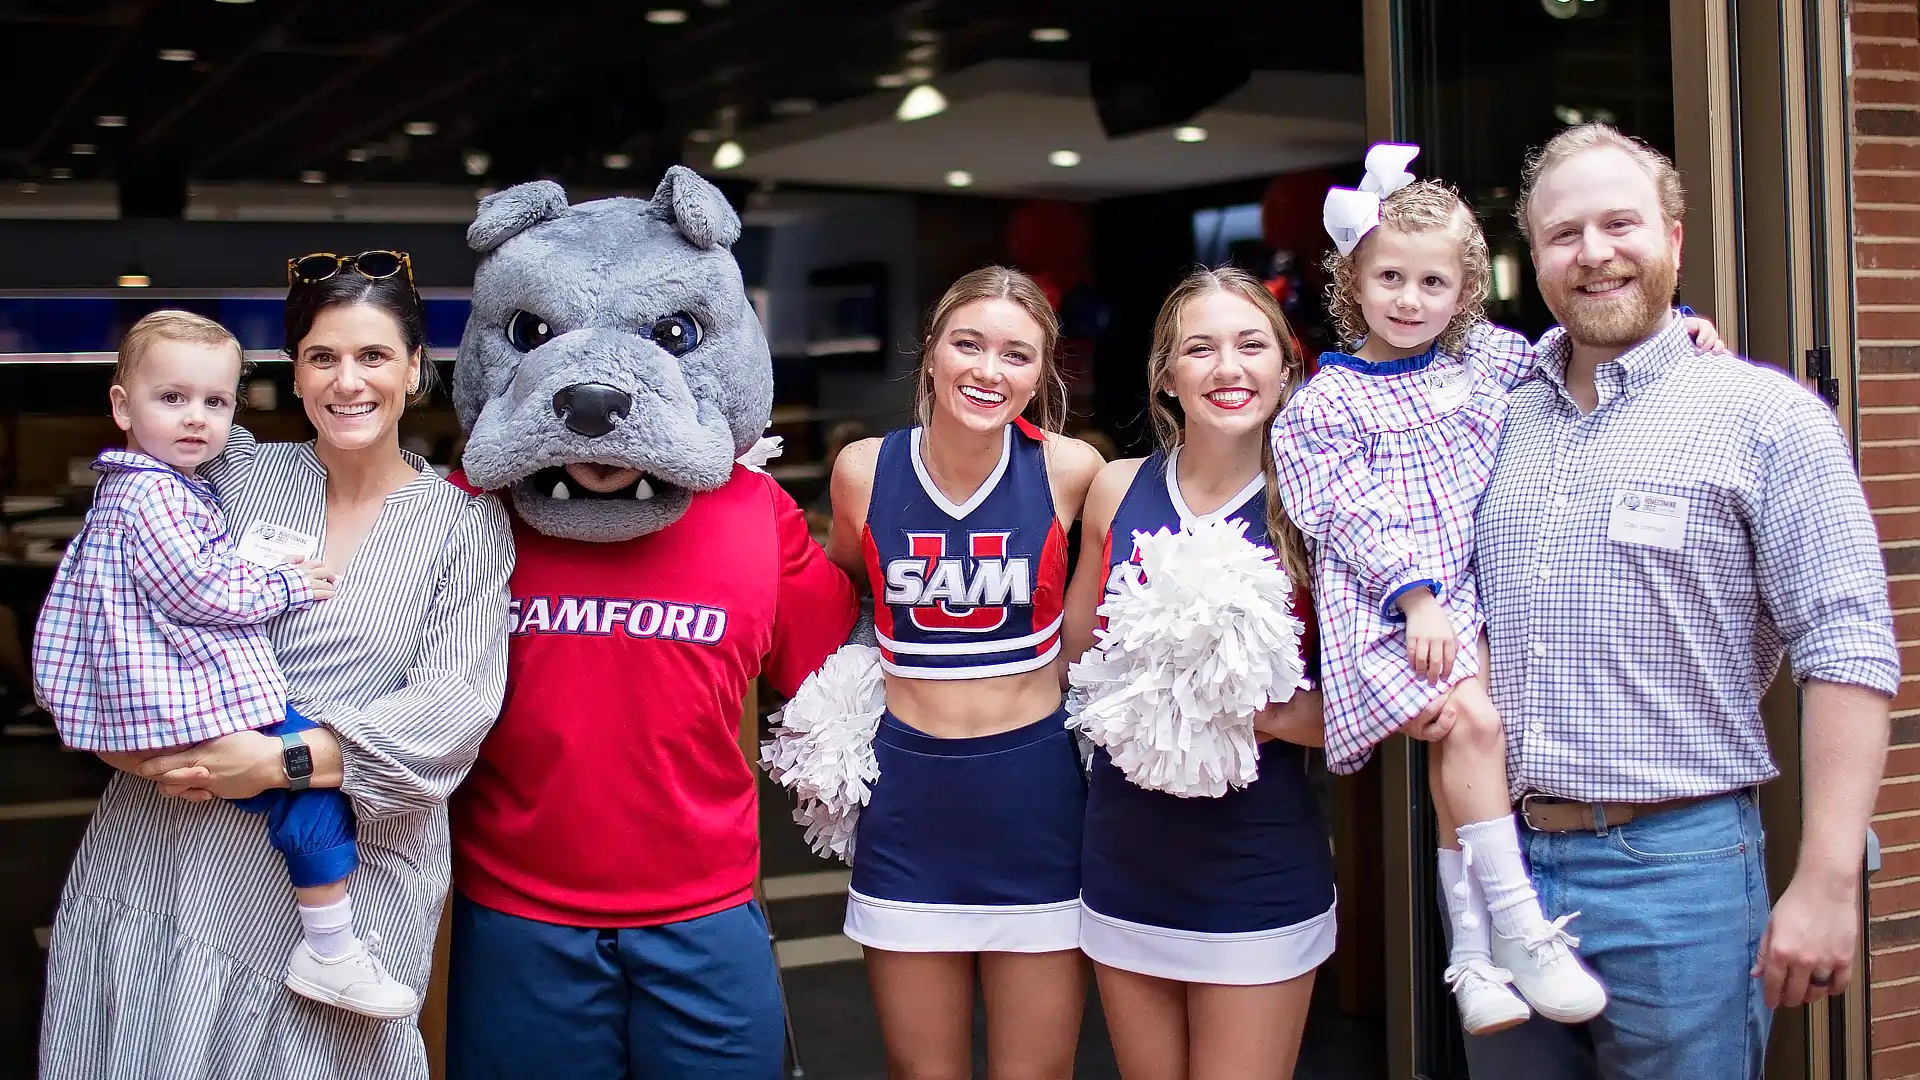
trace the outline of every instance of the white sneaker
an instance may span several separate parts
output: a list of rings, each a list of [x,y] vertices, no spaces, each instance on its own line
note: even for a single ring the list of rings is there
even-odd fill
[[[1510,972],[1514,985],[1537,1012],[1555,1021],[1568,1024],[1585,1022],[1602,1013],[1607,1003],[1606,989],[1573,951],[1579,940],[1566,932],[1566,924],[1580,913],[1575,912],[1548,923],[1543,921],[1535,932],[1521,937],[1508,937],[1495,930],[1492,936],[1492,955],[1494,963]]]
[[[1479,957],[1474,957],[1449,966],[1443,975],[1455,996],[1464,1029],[1468,1035],[1483,1035],[1505,1030],[1525,1022],[1532,1015],[1529,1005],[1511,989],[1512,974]]]
[[[379,943],[378,935],[370,932],[352,952],[336,958],[324,958],[315,953],[303,939],[290,955],[285,985],[292,991],[317,1002],[338,1007],[365,1016],[382,1019],[400,1019],[413,1015],[420,1006],[419,996],[409,987],[392,978],[374,954]]]

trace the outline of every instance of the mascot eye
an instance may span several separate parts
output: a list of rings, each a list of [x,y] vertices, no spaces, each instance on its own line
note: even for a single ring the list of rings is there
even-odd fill
[[[511,315],[506,328],[506,335],[510,344],[520,352],[529,352],[549,342],[554,336],[550,323],[538,316],[523,310],[517,310]]]
[[[671,355],[677,357],[684,356],[699,345],[702,337],[700,325],[694,317],[684,312],[679,312],[656,321],[650,328],[647,336]]]

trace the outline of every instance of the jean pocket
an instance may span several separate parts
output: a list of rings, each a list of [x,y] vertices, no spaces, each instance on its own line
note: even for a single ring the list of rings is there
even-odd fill
[[[1736,799],[1718,799],[1706,804],[1652,815],[1609,830],[1608,836],[1616,848],[1634,859],[1649,863],[1703,862],[1740,857],[1754,839],[1746,834],[1742,809]]]

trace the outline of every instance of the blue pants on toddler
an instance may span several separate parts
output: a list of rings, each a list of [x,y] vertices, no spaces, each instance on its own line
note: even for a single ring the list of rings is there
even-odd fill
[[[297,888],[315,887],[344,880],[358,865],[355,822],[348,797],[337,788],[311,788],[298,792],[273,788],[251,798],[231,801],[233,806],[246,812],[266,814],[270,843],[284,858],[291,882]],[[290,704],[285,720],[258,730],[273,738],[316,728],[320,725],[297,712]]]

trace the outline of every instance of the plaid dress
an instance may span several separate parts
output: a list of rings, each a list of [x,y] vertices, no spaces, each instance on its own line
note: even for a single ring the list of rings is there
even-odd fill
[[[1472,566],[1473,513],[1491,474],[1508,392],[1531,368],[1533,351],[1523,336],[1482,323],[1473,330],[1459,358],[1432,349],[1417,357],[1376,364],[1345,353],[1323,353],[1317,373],[1285,405],[1271,430],[1281,494],[1288,514],[1308,539],[1314,555],[1316,605],[1321,628],[1327,759],[1330,769],[1344,774],[1361,768],[1377,744],[1449,690],[1453,683],[1476,674],[1482,618]],[[1435,684],[1417,676],[1407,656],[1404,618],[1395,604],[1403,592],[1424,585],[1435,591],[1462,645],[1450,676]]]
[[[287,692],[264,622],[316,601],[308,578],[292,568],[265,569],[237,556],[213,489],[142,453],[108,449],[92,465],[102,476],[82,533],[69,545],[38,620],[33,649],[35,692],[69,747],[94,752],[158,751],[265,726],[285,719]]]

